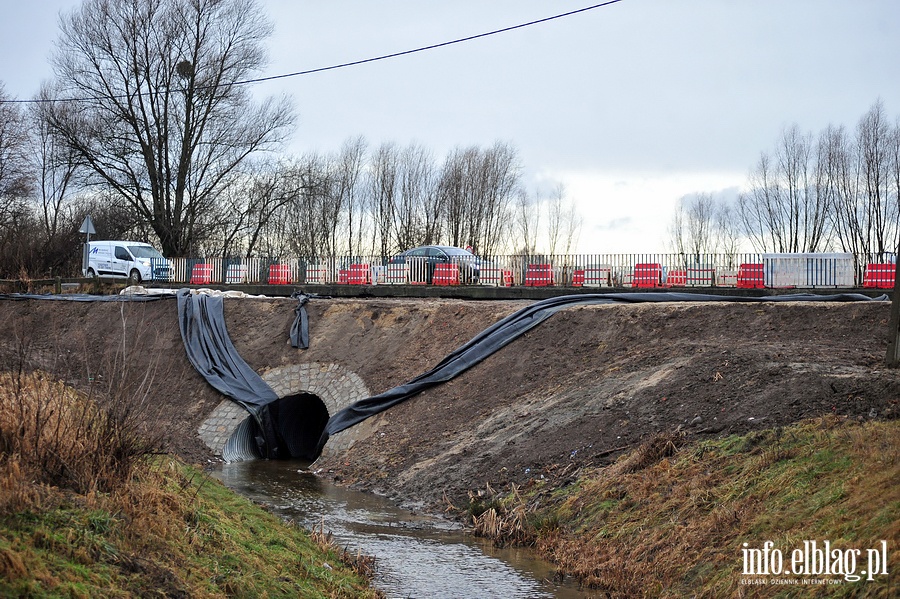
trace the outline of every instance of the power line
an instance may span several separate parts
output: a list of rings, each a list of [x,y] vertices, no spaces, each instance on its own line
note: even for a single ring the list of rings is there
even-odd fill
[[[403,51],[322,67],[289,73],[225,83],[220,86],[233,86],[246,85],[275,80],[308,75],[390,59],[453,45],[471,41],[567,17],[611,5],[623,0],[608,0],[601,3],[539,19],[503,28]],[[51,99],[0,100],[0,104],[5,103],[25,103],[70,102],[96,100],[102,99],[109,96],[93,96],[95,97]]]
[[[491,31],[413,49],[335,65],[291,73],[234,82],[233,85],[238,85],[261,82],[279,79],[306,75],[358,65],[394,58],[474,40],[562,18],[617,3],[623,0],[609,0],[602,3],[540,19]]]

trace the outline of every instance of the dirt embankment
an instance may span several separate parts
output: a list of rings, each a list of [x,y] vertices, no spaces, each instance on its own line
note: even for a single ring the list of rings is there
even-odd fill
[[[895,418],[900,398],[900,373],[882,368],[889,306],[886,302],[826,303],[716,303],[594,305],[564,310],[458,378],[375,417],[373,433],[339,457],[315,466],[347,483],[430,506],[463,501],[468,490],[524,482],[541,475],[569,478],[583,465],[603,463],[656,432],[679,429],[689,436],[725,435],[760,428],[775,427],[826,412],[858,418]],[[169,435],[170,448],[197,462],[209,458],[195,431],[221,398],[187,363],[177,326],[174,300],[143,304],[113,304],[36,301],[0,301],[0,325],[9,333],[0,344],[0,358],[5,369],[21,362],[46,370],[78,386],[119,378],[135,386],[148,371],[154,375],[149,394]],[[255,370],[303,362],[337,363],[359,374],[374,394],[417,376],[491,323],[523,306],[525,302],[469,302],[454,300],[313,300],[309,305],[311,348],[305,352],[290,348],[287,338],[295,303],[290,300],[225,300],[227,327],[237,350]]]
[[[726,435],[761,428],[771,428],[825,413],[861,418],[896,418],[900,396],[900,373],[882,368],[889,306],[885,303],[864,302],[848,304],[816,303],[759,304],[693,303],[591,306],[565,310],[449,384],[431,390],[379,416],[377,433],[355,445],[345,456],[322,465],[344,481],[413,502],[440,503],[445,495],[454,504],[464,501],[467,490],[526,483],[530,478],[545,476],[572,480],[579,467],[614,460],[621,451],[660,431],[680,430],[689,437]]]

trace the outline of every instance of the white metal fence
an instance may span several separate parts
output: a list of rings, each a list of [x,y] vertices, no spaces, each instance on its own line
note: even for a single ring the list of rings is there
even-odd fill
[[[606,254],[477,256],[470,259],[457,257],[446,263],[430,258],[415,258],[360,256],[314,257],[282,259],[268,258],[227,258],[215,257],[171,259],[173,274],[172,282],[198,285],[229,284],[257,284],[442,285],[640,287],[724,287],[747,286],[749,268],[742,270],[742,265],[757,265],[757,278],[751,286],[813,288],[862,287],[866,265],[880,260],[849,254],[775,254],[745,253],[732,255],[714,254]]]

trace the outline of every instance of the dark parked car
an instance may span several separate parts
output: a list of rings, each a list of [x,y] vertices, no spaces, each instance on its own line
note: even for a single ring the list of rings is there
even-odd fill
[[[388,263],[395,264],[406,263],[410,265],[410,282],[419,282],[432,283],[435,265],[451,263],[460,265],[460,283],[465,284],[477,284],[479,276],[479,259],[470,252],[464,249],[450,246],[431,245],[409,249],[391,258]]]

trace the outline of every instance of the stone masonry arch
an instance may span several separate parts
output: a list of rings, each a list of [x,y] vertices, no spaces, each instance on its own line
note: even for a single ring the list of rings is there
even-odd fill
[[[307,393],[319,397],[331,415],[353,403],[372,395],[363,380],[355,373],[337,364],[329,363],[304,363],[271,368],[262,373],[261,377],[275,392],[280,398],[301,393]],[[198,429],[199,436],[216,455],[221,456],[226,442],[248,415],[241,406],[229,399],[224,399]],[[332,455],[346,450],[359,438],[369,433],[365,422],[332,436],[324,448],[323,456]]]

